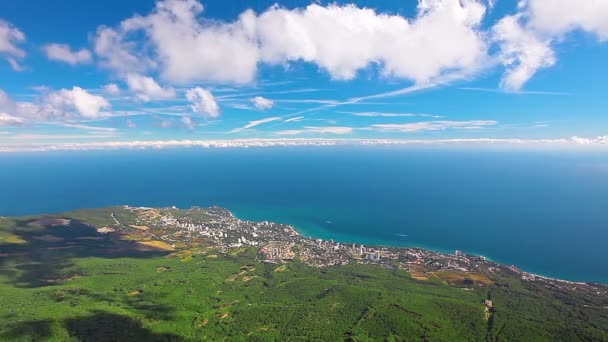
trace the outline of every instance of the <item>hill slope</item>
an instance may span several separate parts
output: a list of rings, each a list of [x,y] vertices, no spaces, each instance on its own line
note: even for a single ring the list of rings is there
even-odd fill
[[[0,341],[124,341],[273,340],[357,340],[497,341],[514,340],[608,341],[608,302],[605,285],[577,284],[540,278],[472,257],[456,257],[421,250],[350,246],[302,238],[288,226],[238,220],[222,208],[164,209],[116,207],[38,217],[0,218]]]

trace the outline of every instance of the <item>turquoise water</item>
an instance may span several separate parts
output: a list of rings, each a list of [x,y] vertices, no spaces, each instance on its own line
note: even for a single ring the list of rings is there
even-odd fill
[[[0,155],[0,215],[19,215],[58,212],[79,208],[124,204],[148,206],[225,206],[244,219],[276,221],[293,225],[304,235],[348,242],[422,247],[449,252],[458,249],[483,255],[500,262],[516,265],[527,271],[565,279],[608,282],[608,156],[601,153],[446,150],[401,148],[326,147],[322,148],[279,148],[257,149],[62,152]]]

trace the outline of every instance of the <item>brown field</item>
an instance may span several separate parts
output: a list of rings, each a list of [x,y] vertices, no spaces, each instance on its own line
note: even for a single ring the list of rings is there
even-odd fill
[[[426,266],[422,265],[415,264],[411,264],[408,266],[410,274],[413,279],[418,280],[424,281],[429,279],[429,277],[427,273],[429,270]]]
[[[97,229],[98,234],[99,233],[104,233],[102,234],[113,232],[115,232],[115,229],[108,227],[105,227]]]
[[[466,285],[491,285],[495,283],[492,280],[483,274],[471,272],[449,271],[440,271],[436,272],[429,272],[429,274],[453,285],[461,286]]]
[[[146,231],[150,229],[148,226],[133,225],[129,225],[129,227],[140,230]]]
[[[174,249],[172,246],[164,242],[160,241],[138,241],[137,244],[142,246],[149,247],[156,249],[168,251],[173,251]]]
[[[283,272],[287,270],[288,269],[287,265],[283,265],[278,267],[273,271],[276,272]]]

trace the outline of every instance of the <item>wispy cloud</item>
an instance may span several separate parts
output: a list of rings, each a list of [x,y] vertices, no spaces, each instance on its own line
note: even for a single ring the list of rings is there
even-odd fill
[[[541,91],[521,90],[517,90],[507,91],[503,89],[499,88],[494,88],[472,87],[460,87],[459,90],[472,91],[482,92],[501,93],[505,94],[528,95],[537,95],[560,96],[567,96],[572,94],[565,92]]]
[[[437,86],[436,84],[426,84],[424,85],[414,85],[387,92],[377,93],[369,95],[358,97],[354,97],[344,101],[333,101],[324,105],[303,110],[288,115],[285,117],[297,116],[308,113],[312,113],[322,111],[330,108],[334,108],[347,105],[357,104],[370,99],[384,98],[405,95],[433,88]]]
[[[24,141],[29,142],[39,140],[67,140],[90,139],[105,139],[116,138],[118,135],[111,133],[104,133],[100,134],[96,133],[90,134],[79,134],[81,135],[73,134],[74,135],[66,134],[44,134],[29,133],[25,134],[17,134],[9,135],[2,138],[6,139]]]
[[[349,134],[353,132],[353,127],[341,127],[333,126],[327,127],[307,126],[302,129],[292,130],[284,130],[276,132],[277,135],[291,135],[314,134],[331,134],[338,135]]]
[[[364,117],[424,117],[437,118],[441,118],[444,116],[438,115],[429,114],[407,113],[402,113],[380,112],[352,112],[344,111],[338,113],[348,114],[353,116]]]
[[[300,117],[295,117],[284,120],[285,123],[292,122],[296,122],[301,121],[305,118],[302,116],[298,116]]]
[[[108,127],[104,127],[85,125],[81,124],[63,123],[57,123],[56,125],[63,127],[79,129],[91,131],[110,132],[115,132],[117,128]]]
[[[259,125],[275,121],[280,120],[283,118],[281,117],[270,117],[262,119],[251,121],[247,124],[245,126],[234,129],[228,132],[230,133],[234,133],[249,129],[250,129]]]
[[[433,121],[419,122],[400,124],[376,124],[369,126],[373,129],[385,132],[406,132],[429,131],[445,130],[450,128],[473,129],[478,129],[487,126],[497,125],[499,122],[492,120],[473,120],[469,121]]]

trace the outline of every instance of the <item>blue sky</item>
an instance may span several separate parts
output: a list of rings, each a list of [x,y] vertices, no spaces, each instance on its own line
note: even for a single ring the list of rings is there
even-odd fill
[[[574,2],[566,0],[452,0],[321,2],[295,1],[197,1],[193,0],[127,1],[29,0],[17,2],[0,2],[0,151],[58,148],[140,147],[173,145],[234,146],[265,144],[402,143],[556,145],[598,146],[607,144],[608,73],[608,0]]]

